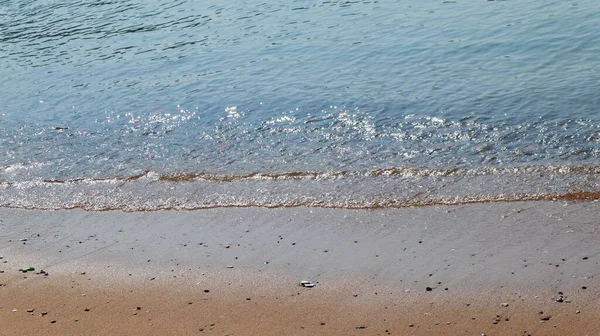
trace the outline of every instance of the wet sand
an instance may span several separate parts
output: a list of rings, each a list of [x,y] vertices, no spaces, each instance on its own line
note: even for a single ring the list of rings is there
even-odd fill
[[[327,335],[600,335],[600,219],[600,202],[543,201],[423,207],[374,211],[301,208],[279,209],[243,208],[132,213],[114,211],[90,212],[79,210],[47,211],[0,209],[0,309],[1,335]],[[300,280],[313,281],[315,288],[302,288]],[[37,270],[25,273],[17,270],[31,266]]]

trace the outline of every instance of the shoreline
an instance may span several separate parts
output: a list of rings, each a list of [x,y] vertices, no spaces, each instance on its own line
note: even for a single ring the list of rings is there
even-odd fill
[[[535,201],[371,210],[345,210],[310,208],[277,209],[249,208],[145,212],[139,213],[0,209],[0,271],[0,318],[4,322],[0,335],[39,334],[91,334],[162,335],[166,334],[265,335],[295,334],[302,335],[500,335],[529,333],[533,335],[598,334],[600,325],[596,318],[600,313],[600,226],[597,221],[600,202]],[[303,289],[300,280],[310,280],[317,286]],[[21,273],[17,269],[34,266],[35,272]],[[49,274],[34,274],[42,269]]]

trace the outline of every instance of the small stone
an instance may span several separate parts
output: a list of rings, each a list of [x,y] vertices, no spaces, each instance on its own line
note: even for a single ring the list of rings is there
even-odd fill
[[[208,293],[211,291],[207,289],[206,290],[205,288],[204,293]]]
[[[226,249],[230,248],[230,245],[225,245],[225,248],[228,248]]]
[[[508,307],[509,305],[509,303],[501,303],[501,306],[504,307]]]
[[[356,329],[366,329],[367,327],[363,325],[360,325],[356,326]]]
[[[89,312],[91,310],[89,308],[85,308],[84,310],[85,312]]]
[[[29,313],[33,313],[34,311],[34,309],[27,309],[28,314]]]
[[[12,312],[18,312],[18,309],[12,309]]]
[[[227,265],[229,266],[226,266],[226,268],[231,269],[235,267],[231,265]]]
[[[549,315],[543,315],[539,318],[543,321],[549,321],[551,318],[551,316]]]
[[[581,259],[585,260],[588,260],[588,257],[584,257]]]
[[[409,324],[409,327],[414,327],[414,324]]]
[[[426,287],[426,291],[432,291],[433,289],[434,288],[428,287]]]
[[[54,323],[58,322],[55,320],[51,320],[50,323],[54,324]]]
[[[45,316],[49,313],[47,312],[43,312],[39,315],[41,316]]]

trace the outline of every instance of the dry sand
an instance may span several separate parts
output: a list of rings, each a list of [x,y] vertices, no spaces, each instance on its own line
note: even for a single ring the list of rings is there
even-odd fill
[[[366,211],[300,208],[284,209],[218,209],[182,212],[170,211],[141,213],[0,209],[0,309],[0,335],[478,335],[600,335],[600,202],[559,202],[498,203]],[[300,280],[309,280],[317,285],[313,288],[300,287]],[[32,265],[37,271],[24,273],[17,270]]]

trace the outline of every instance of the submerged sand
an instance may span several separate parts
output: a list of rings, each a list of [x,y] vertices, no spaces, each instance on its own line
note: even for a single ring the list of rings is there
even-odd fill
[[[600,202],[547,201],[424,207],[368,211],[306,208],[273,209],[241,208],[137,213],[0,209],[0,310],[0,335],[444,335],[600,335],[600,293]],[[313,289],[298,285],[302,279],[317,284]],[[37,271],[24,273],[17,270],[33,265]]]

